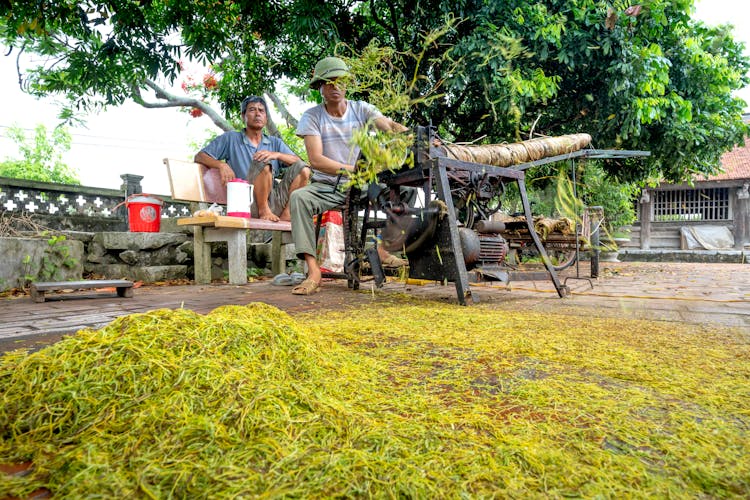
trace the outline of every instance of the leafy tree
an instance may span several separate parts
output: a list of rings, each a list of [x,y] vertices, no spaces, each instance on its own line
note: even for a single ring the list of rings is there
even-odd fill
[[[63,94],[71,104],[63,116],[70,119],[74,110],[93,109],[132,99],[148,107],[185,106],[205,112],[221,129],[231,128],[228,118],[236,115],[242,96],[274,91],[280,77],[290,79],[299,95],[310,96],[307,84],[314,61],[336,50],[344,56],[358,56],[372,43],[392,50],[376,66],[388,76],[380,87],[402,80],[411,106],[395,116],[407,124],[436,125],[445,137],[456,140],[515,141],[535,134],[556,135],[577,132],[590,132],[597,148],[645,149],[653,153],[649,160],[608,162],[605,170],[617,180],[641,180],[653,176],[682,181],[695,173],[715,173],[722,153],[742,141],[748,130],[740,118],[745,102],[732,97],[732,91],[748,84],[749,63],[728,27],[710,28],[691,19],[692,0],[654,0],[631,6],[621,0],[419,0],[306,0],[238,2],[172,2],[167,0],[78,2],[50,0],[40,10],[35,2],[12,2],[8,14],[0,20],[0,32],[6,45],[48,57],[48,62],[25,75],[29,91],[40,94]],[[223,110],[216,113],[201,97],[173,95],[156,82],[175,82],[183,57],[209,63],[219,83],[208,92]],[[368,98],[379,92],[376,84],[362,94]]]
[[[63,162],[62,155],[70,149],[71,137],[68,131],[63,127],[56,127],[49,136],[45,126],[41,124],[35,128],[33,138],[27,138],[25,130],[16,125],[8,128],[7,136],[18,146],[21,159],[6,159],[0,163],[0,176],[14,178],[68,184],[80,184],[77,173]]]

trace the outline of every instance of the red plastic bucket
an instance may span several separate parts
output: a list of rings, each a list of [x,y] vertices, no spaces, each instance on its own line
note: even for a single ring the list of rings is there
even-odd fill
[[[128,210],[129,228],[130,232],[159,232],[160,228],[161,213],[162,200],[146,194],[135,194],[128,198],[125,202]]]

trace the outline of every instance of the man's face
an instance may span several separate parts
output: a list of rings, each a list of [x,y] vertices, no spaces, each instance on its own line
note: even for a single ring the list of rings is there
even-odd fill
[[[244,117],[246,127],[252,129],[261,129],[266,125],[267,121],[266,109],[262,103],[258,102],[252,102],[247,105]]]
[[[346,87],[341,83],[337,83],[338,78],[332,78],[321,85],[320,90],[321,94],[326,102],[332,102],[340,100],[344,98],[346,93]]]

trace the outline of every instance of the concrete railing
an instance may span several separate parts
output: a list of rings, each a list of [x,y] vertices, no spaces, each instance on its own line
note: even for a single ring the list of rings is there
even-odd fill
[[[75,229],[84,231],[101,230],[127,230],[127,211],[123,203],[129,195],[142,192],[140,181],[144,177],[130,174],[122,174],[123,183],[120,190],[33,181],[0,177],[0,214],[31,214],[42,225],[56,229]],[[190,215],[189,203],[174,200],[165,196],[159,196],[164,202],[161,212],[162,218],[172,218]]]

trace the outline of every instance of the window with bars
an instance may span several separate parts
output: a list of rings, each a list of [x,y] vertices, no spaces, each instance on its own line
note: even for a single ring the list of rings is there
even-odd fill
[[[717,221],[730,219],[729,200],[729,188],[703,188],[690,190],[666,190],[653,192],[653,221],[658,222],[681,221]]]

